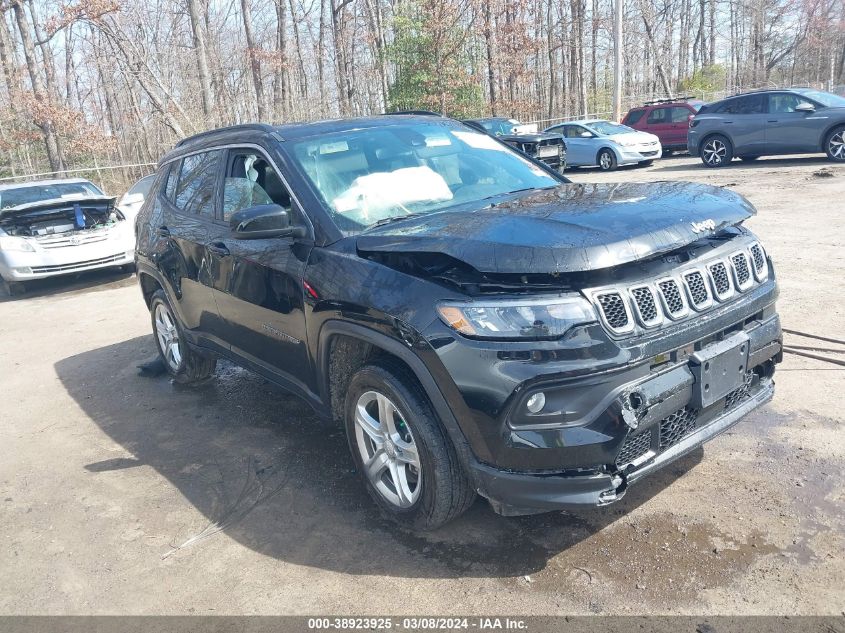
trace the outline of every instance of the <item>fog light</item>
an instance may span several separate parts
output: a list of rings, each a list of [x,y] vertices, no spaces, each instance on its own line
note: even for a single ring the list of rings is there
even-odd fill
[[[18,274],[21,274],[28,275],[32,273],[32,271],[30,267],[19,267],[17,268],[13,268],[13,271]]]
[[[532,413],[537,413],[542,410],[545,405],[546,398],[544,392],[539,392],[534,394],[527,400],[526,404],[526,408]]]

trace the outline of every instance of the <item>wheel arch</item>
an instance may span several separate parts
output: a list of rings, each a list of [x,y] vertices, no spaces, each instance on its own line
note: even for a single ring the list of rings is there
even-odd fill
[[[476,462],[466,439],[450,406],[424,362],[406,344],[365,326],[335,319],[323,323],[319,334],[317,357],[318,379],[321,396],[335,420],[342,419],[342,407],[348,385],[356,370],[374,359],[387,358],[400,365],[418,382],[444,427],[468,475],[475,471],[470,467]]]
[[[825,129],[820,138],[821,148],[820,146],[820,151],[826,153],[827,149],[827,145],[828,139],[836,128],[841,127],[845,127],[845,120],[841,120],[831,124]]]
[[[153,275],[146,271],[138,271],[138,280],[146,306],[149,308],[153,294],[159,289],[164,289],[163,284]]]
[[[617,163],[620,162],[620,157],[616,150],[612,146],[606,145],[601,146],[596,152],[595,157],[595,164],[598,165],[600,164],[600,156],[602,152],[606,150],[611,151],[614,155],[617,161]]]

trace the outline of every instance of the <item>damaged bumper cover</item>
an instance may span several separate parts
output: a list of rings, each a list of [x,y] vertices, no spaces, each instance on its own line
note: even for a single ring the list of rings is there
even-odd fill
[[[594,417],[582,426],[559,429],[514,430],[511,435],[521,438],[525,453],[556,455],[567,463],[559,470],[524,472],[478,463],[473,469],[478,492],[489,499],[494,509],[503,515],[519,515],[568,508],[606,505],[621,498],[629,485],[681,457],[732,426],[750,412],[772,399],[774,391],[773,373],[775,364],[782,358],[780,322],[775,314],[736,332],[717,343],[711,343],[642,377],[610,387],[604,382],[607,393]],[[717,380],[711,379],[704,369],[721,374],[723,368],[739,369],[731,354],[738,354],[742,353],[741,378],[725,382],[720,393]],[[715,349],[725,360],[711,354]],[[570,386],[562,395],[572,392]]]
[[[685,436],[673,445],[631,471],[597,472],[586,474],[535,474],[507,472],[479,464],[474,470],[479,493],[487,498],[496,512],[506,516],[513,516],[557,510],[607,505],[622,498],[629,485],[677,460],[738,423],[745,415],[771,400],[774,393],[774,383],[770,380],[764,384],[747,400]]]

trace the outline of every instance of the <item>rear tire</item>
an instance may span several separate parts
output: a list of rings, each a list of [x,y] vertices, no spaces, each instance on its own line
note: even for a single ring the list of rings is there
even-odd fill
[[[597,156],[597,163],[602,171],[614,171],[617,167],[617,160],[615,154],[612,150],[605,148],[600,151]]]
[[[719,135],[714,135],[706,138],[702,144],[700,152],[700,157],[705,166],[709,168],[714,168],[723,167],[729,164],[733,157],[733,149],[731,143],[725,136]]]
[[[435,414],[427,397],[413,376],[398,362],[384,361],[377,364],[367,365],[356,372],[349,384],[345,404],[345,427],[354,462],[368,492],[385,515],[396,522],[418,530],[430,530],[441,526],[466,511],[475,500],[475,492],[458,458],[451,440]]]
[[[150,301],[150,311],[154,338],[158,352],[169,374],[178,382],[184,384],[196,383],[206,379],[212,375],[216,367],[217,359],[203,356],[194,351],[187,343],[181,326],[173,310],[165,293],[162,289],[158,289],[153,294]]]
[[[825,150],[829,160],[836,162],[845,162],[845,125],[840,125],[832,130],[825,140]]]

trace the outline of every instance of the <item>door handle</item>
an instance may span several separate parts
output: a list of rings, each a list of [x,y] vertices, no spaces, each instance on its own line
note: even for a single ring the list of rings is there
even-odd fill
[[[169,230],[166,226],[163,225],[158,227],[155,231],[156,235],[160,237],[170,237],[171,234]]]
[[[215,242],[207,245],[207,249],[212,253],[221,256],[228,256],[230,253],[229,249],[223,244],[219,242]]]

